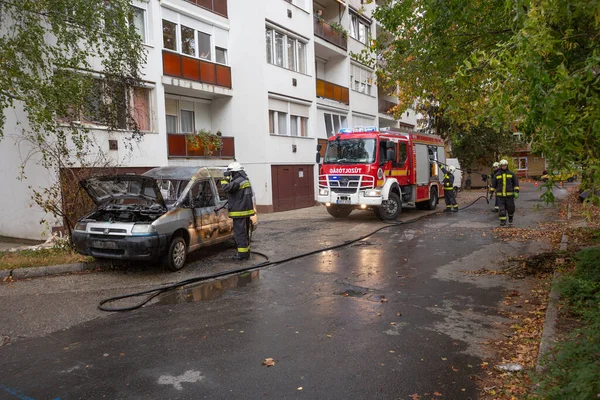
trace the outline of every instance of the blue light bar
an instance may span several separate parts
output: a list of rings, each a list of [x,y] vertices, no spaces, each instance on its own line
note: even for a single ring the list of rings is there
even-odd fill
[[[341,128],[338,133],[342,134],[343,133],[351,133],[352,131],[351,129],[347,128]]]
[[[369,127],[365,127],[365,132],[372,132],[377,131],[377,127],[373,126],[367,126]]]

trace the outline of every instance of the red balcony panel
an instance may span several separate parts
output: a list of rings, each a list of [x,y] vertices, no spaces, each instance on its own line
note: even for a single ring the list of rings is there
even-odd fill
[[[344,104],[349,105],[349,89],[345,87],[329,82],[320,79],[316,79],[316,95],[319,97],[337,101]]]
[[[227,4],[227,0],[213,0],[214,5],[213,8],[214,12],[222,15],[226,17],[228,16]]]
[[[221,150],[221,157],[226,158],[233,158],[235,157],[235,153],[234,138],[232,137],[222,137],[223,146]]]
[[[181,57],[180,55],[174,53],[163,51],[163,71],[165,75],[180,77],[182,76]]]
[[[213,1],[211,0],[192,0],[192,2],[194,2],[198,5],[202,7],[206,8],[210,10],[213,10]]]
[[[172,134],[168,134],[168,150],[169,156],[180,156],[184,157],[187,155],[186,148],[186,139],[185,135]]]
[[[189,142],[186,141],[187,145],[187,153],[188,157],[200,157],[205,156],[205,153],[203,148],[202,145],[195,146]]]
[[[199,60],[192,58],[183,56],[182,59],[183,72],[182,76],[183,78],[198,81],[200,81]]]
[[[208,62],[200,61],[200,81],[204,83],[215,84],[217,83],[216,77],[216,73],[215,64]]]
[[[316,36],[322,39],[339,47],[344,50],[347,50],[347,37],[345,37],[340,33],[334,30],[328,23],[321,19],[315,16],[314,19],[314,32]]]
[[[230,88],[232,87],[231,80],[231,71],[230,67],[225,66],[221,65],[216,65],[216,79],[217,85]]]

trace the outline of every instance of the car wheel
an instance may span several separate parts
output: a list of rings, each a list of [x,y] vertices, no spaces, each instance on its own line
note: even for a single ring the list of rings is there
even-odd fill
[[[326,207],[329,214],[334,217],[337,218],[344,218],[349,216],[353,209],[353,208],[349,206],[344,206],[332,205],[328,207]]]
[[[187,255],[187,245],[184,239],[180,236],[175,236],[172,240],[170,244],[166,255],[163,263],[168,270],[174,271],[178,271],[184,267]]]
[[[377,217],[383,220],[394,220],[400,215],[402,208],[402,203],[398,194],[392,192],[389,195],[388,200],[384,200],[383,205],[375,209],[375,213]]]
[[[428,210],[432,210],[436,209],[438,202],[438,192],[436,188],[432,186],[430,190],[430,198],[428,202],[427,203],[427,208]],[[456,193],[458,192],[458,188],[455,188]]]

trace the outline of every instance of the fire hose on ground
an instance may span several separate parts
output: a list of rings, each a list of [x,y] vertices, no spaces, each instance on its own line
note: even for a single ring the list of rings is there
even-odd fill
[[[265,261],[246,267],[224,271],[219,273],[198,277],[191,278],[148,290],[133,293],[114,297],[103,300],[99,303],[98,308],[103,311],[112,312],[117,312],[132,311],[142,307],[161,294],[181,288],[184,286],[227,276],[248,272],[270,266],[278,265],[320,253],[337,249],[342,248],[363,240],[383,230],[393,227],[413,223],[430,216],[440,214],[441,212],[423,215],[407,221],[385,221],[388,225],[379,228],[365,235],[342,243],[311,251],[279,260],[271,261],[268,256],[260,252],[251,251],[251,253],[265,258]],[[143,300],[136,304],[126,307],[110,307],[106,305],[116,301],[138,297],[147,296]],[[482,198],[489,204],[488,196],[480,196],[468,205],[458,209],[463,210],[469,208]]]

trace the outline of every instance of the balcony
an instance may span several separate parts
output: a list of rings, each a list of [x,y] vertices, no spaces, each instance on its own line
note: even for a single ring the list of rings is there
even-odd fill
[[[333,100],[344,104],[349,105],[349,89],[336,84],[319,79],[316,79],[316,93],[317,97]]]
[[[168,133],[168,158],[210,158],[233,159],[235,155],[234,137],[221,137],[223,145],[220,150],[207,151],[201,146],[195,146],[187,140],[187,134],[172,133]]]
[[[347,50],[347,37],[336,31],[326,22],[322,19],[319,19],[316,15],[314,18],[314,32],[316,36],[344,50]]]
[[[198,6],[204,8],[217,14],[227,18],[228,17],[227,8],[227,0],[185,0],[188,2]]]
[[[227,66],[214,63],[208,61],[202,60],[163,50],[163,71],[164,75],[190,80],[202,83],[214,85],[232,89],[231,72],[231,68]]]
[[[384,114],[388,114],[391,110],[391,109],[397,105],[396,103],[389,101],[380,99],[378,107],[379,113]]]

